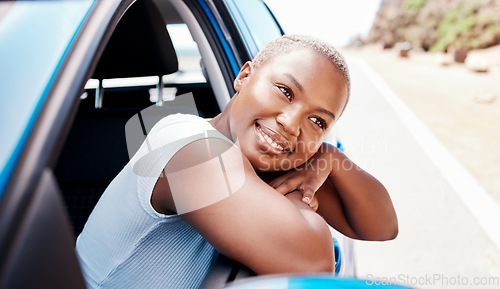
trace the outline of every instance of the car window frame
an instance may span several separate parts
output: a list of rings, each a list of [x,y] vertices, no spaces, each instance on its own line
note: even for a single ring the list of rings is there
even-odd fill
[[[284,35],[284,31],[272,12],[264,1],[260,0],[225,0],[224,2],[233,19],[235,25],[239,31],[239,34],[244,36],[242,39],[249,53],[251,59],[263,48],[266,43],[273,39]],[[242,11],[251,11],[256,10],[259,12],[264,12],[257,18],[241,12]]]
[[[57,197],[61,195],[53,176],[53,166],[74,117],[84,85],[95,65],[94,57],[103,51],[104,47],[119,19],[132,1],[128,0],[122,1],[94,1],[90,10],[82,23],[65,55],[60,61],[60,66],[54,75],[52,83],[46,87],[47,95],[32,127],[4,191],[4,194],[0,202],[0,257],[2,270],[0,274],[1,283],[9,281],[13,270],[24,270],[11,264],[26,263],[23,254],[11,255],[20,244],[42,245],[37,243],[29,242],[39,234],[47,234],[46,230],[54,226],[61,235],[50,237],[57,238],[67,238],[75,240],[70,230],[60,230],[60,222],[49,223],[49,227],[37,231],[35,235],[26,233],[27,224],[36,224],[26,220],[36,220],[39,213],[41,217],[52,216],[59,208],[62,213],[62,223],[69,224],[65,208],[59,203],[55,203],[55,208],[51,209],[47,208],[40,210],[40,202],[36,202],[37,198],[45,199],[41,194]],[[84,288],[83,279],[74,279],[68,275],[60,278],[70,278],[69,282],[74,282],[75,288]],[[65,253],[66,259],[78,268],[76,255],[70,258]],[[68,262],[59,260],[58,266],[68,266]],[[53,282],[60,285],[53,288],[65,288],[63,282]],[[74,254],[74,250],[70,250],[68,254]]]

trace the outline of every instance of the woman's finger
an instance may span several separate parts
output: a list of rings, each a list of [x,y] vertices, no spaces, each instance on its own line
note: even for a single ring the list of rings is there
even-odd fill
[[[310,204],[308,205],[316,212],[319,207],[319,203],[317,199],[318,198],[313,198]]]
[[[271,187],[275,188],[275,189],[281,185],[289,178],[288,174],[284,174],[280,176],[268,182],[268,183]]]
[[[301,183],[301,180],[295,179],[288,179],[275,188],[277,191],[284,195],[288,193],[297,189]]]
[[[310,189],[312,188],[308,188],[301,191],[303,192],[303,196],[302,201],[306,204],[310,205],[312,200],[313,200],[314,196],[314,190]]]

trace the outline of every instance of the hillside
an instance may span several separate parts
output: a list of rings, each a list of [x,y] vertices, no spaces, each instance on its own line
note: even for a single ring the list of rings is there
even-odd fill
[[[469,50],[491,47],[500,43],[500,0],[382,0],[381,4],[368,35],[363,41],[370,44],[374,43],[381,44],[386,48],[392,48],[396,43],[406,41],[410,42],[413,48],[420,48],[426,51],[445,51],[451,47],[460,48],[465,48]]]

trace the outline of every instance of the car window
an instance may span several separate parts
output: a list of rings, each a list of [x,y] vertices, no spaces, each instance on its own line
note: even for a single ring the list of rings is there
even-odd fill
[[[146,112],[158,107],[165,107],[167,111],[169,106],[158,100],[160,90],[164,102],[171,104],[176,100],[188,99],[194,102],[195,108],[194,113],[202,117],[211,118],[221,112],[213,91],[214,73],[210,74],[210,82],[204,77],[198,45],[192,38],[192,32],[181,19],[173,20],[167,16],[174,14],[170,6],[161,7],[169,11],[161,21],[156,21],[147,26],[140,26],[148,16],[143,14],[155,12],[141,8],[141,2],[137,1],[127,11],[114,30],[101,56],[96,58],[96,68],[92,75],[93,79],[88,80],[71,128],[54,169],[54,173],[62,192],[71,219],[75,234],[79,234],[95,204],[104,190],[112,180],[128,162],[134,151],[129,141],[131,136],[147,134],[147,125],[139,126],[140,131],[127,130],[127,124],[138,119],[150,119]],[[139,64],[144,58],[150,66],[163,59],[171,63],[175,60],[176,68],[160,74],[164,82],[159,83],[159,75]],[[131,71],[125,75],[119,69],[115,69],[115,61],[111,67],[102,64],[109,64],[109,58],[118,53],[113,48],[122,47],[121,42],[126,42],[128,49],[127,54],[123,56],[124,68]],[[160,49],[148,49],[158,42],[171,42],[171,46],[164,46]],[[140,39],[148,30],[157,32],[149,37]],[[137,32],[129,33],[130,27],[137,27]],[[205,63],[210,64],[205,53],[204,57]],[[138,42],[142,44],[133,47]]]
[[[179,84],[207,84],[207,81],[202,70],[201,57],[197,44],[193,39],[186,24],[181,23],[179,24],[168,24],[166,27],[171,38],[179,63],[179,67],[177,72],[163,76],[163,81],[166,86],[175,86]],[[132,87],[141,86],[152,86],[158,83],[158,76],[144,76],[142,77],[116,78],[103,80],[103,87],[108,88]],[[89,79],[85,87],[87,89],[95,89],[98,85],[98,80],[94,79]],[[156,100],[156,93],[153,88],[150,92],[150,100],[153,104]],[[83,94],[81,98],[83,99],[87,97],[87,94]]]
[[[170,81],[173,81],[179,83],[205,83],[206,79],[203,75],[201,63],[201,56],[197,44],[193,39],[186,24],[168,24],[167,28],[176,52],[179,64],[179,70],[176,78],[172,77]]]
[[[240,33],[244,36],[244,40],[250,52],[252,57],[256,55],[259,50],[269,41],[282,35],[282,31],[271,12],[263,1],[259,0],[228,0],[227,5],[233,16]]]
[[[48,89],[54,81],[62,65],[62,61],[67,54],[76,33],[80,27],[82,22],[92,5],[92,1],[77,1],[59,2],[39,2],[34,5],[30,2],[0,3],[3,16],[0,20],[0,38],[3,42],[0,46],[0,62],[2,68],[0,72],[0,130],[2,134],[0,145],[0,197],[10,175],[44,101],[48,94]]]

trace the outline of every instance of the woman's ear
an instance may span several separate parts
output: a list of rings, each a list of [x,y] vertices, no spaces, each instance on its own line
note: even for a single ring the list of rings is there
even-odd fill
[[[249,61],[247,61],[242,67],[239,72],[234,81],[234,89],[238,92],[239,92],[241,88],[250,75],[252,71],[252,63]]]

